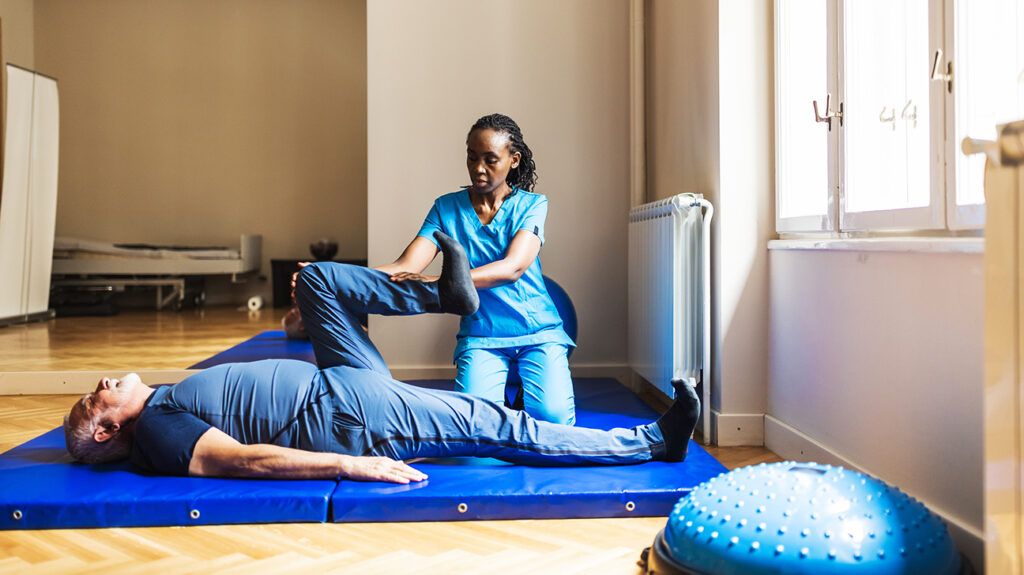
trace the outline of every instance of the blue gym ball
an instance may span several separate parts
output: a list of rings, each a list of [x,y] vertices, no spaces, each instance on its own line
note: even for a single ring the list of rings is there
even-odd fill
[[[740,468],[703,482],[677,503],[663,531],[657,537],[646,560],[649,573],[703,573],[749,575],[775,573],[832,574],[960,574],[962,562],[943,520],[914,498],[869,475],[836,466],[807,463],[785,462]]]
[[[568,294],[559,284],[549,277],[543,276],[545,286],[563,323],[563,328],[567,335],[575,342],[577,342],[578,332],[578,324],[576,311],[572,302]]]
[[[543,276],[545,287],[553,302],[556,310],[563,324],[563,329],[573,342],[578,342],[578,321],[575,308],[567,292],[556,282],[548,276]],[[506,404],[518,408],[522,408],[522,398],[520,394],[522,382],[517,370],[513,369],[508,372],[505,392]],[[571,357],[574,348],[570,348],[566,357]]]

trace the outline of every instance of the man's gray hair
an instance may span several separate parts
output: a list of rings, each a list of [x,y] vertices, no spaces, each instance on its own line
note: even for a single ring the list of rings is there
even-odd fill
[[[104,442],[97,442],[94,437],[95,431],[99,424],[95,419],[84,417],[80,412],[80,402],[73,406],[70,413],[64,417],[63,425],[67,450],[75,460],[85,463],[102,463],[127,458],[130,453],[131,443],[123,439],[120,434]]]

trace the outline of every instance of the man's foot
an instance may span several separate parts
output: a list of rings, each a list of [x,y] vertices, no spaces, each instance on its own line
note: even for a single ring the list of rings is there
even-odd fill
[[[442,312],[465,316],[475,313],[479,306],[479,297],[470,275],[470,266],[464,250],[458,242],[440,231],[435,231],[434,237],[440,245],[443,256],[442,271],[438,282],[440,307]]]
[[[673,380],[672,384],[676,391],[676,398],[669,410],[657,420],[657,424],[664,438],[665,454],[663,458],[666,461],[682,461],[686,458],[688,444],[697,423],[700,413],[700,401],[694,388],[689,385],[683,380]]]

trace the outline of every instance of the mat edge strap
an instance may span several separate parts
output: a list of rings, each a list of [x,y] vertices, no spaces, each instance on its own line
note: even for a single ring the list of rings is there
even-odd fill
[[[682,488],[676,491],[651,494],[626,493],[610,494],[536,495],[512,496],[418,497],[414,501],[391,498],[387,495],[342,499],[331,497],[331,521],[335,523],[457,521],[488,520],[616,518],[639,517],[658,517],[668,515],[677,501],[692,489]]]

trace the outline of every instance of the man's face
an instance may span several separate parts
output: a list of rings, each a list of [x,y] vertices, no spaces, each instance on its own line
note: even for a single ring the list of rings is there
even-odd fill
[[[129,373],[120,379],[112,378],[103,378],[99,381],[95,391],[84,396],[81,401],[84,415],[91,419],[99,415],[106,415],[115,413],[130,402],[134,394],[135,388],[142,383],[140,377],[134,373]]]
[[[510,170],[518,166],[522,155],[517,152],[510,152],[510,139],[508,134],[490,129],[479,129],[471,132],[467,140],[467,167],[471,182],[471,188],[474,192],[486,194],[493,192],[498,189],[504,184]]]

